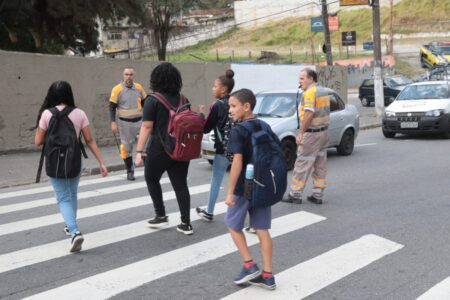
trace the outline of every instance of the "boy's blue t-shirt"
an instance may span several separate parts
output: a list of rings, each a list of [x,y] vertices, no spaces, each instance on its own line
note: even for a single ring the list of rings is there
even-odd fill
[[[234,126],[231,130],[227,146],[227,152],[232,153],[239,153],[243,155],[243,166],[239,177],[234,190],[234,195],[240,196],[244,196],[244,185],[246,166],[249,161],[251,161],[252,150],[251,143],[251,139],[250,132],[241,126]],[[251,121],[242,121],[245,122],[253,122]]]

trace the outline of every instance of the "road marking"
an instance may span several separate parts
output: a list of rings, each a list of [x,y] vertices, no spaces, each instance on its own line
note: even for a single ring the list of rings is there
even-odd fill
[[[151,199],[149,195],[121,201],[86,208],[78,210],[77,215],[77,220],[84,218],[95,216],[141,206],[148,205],[151,203]],[[0,236],[4,235],[37,228],[60,223],[63,222],[61,214],[56,214],[8,223],[0,225]],[[210,188],[210,184],[205,184],[203,185],[194,186],[189,189],[191,195],[209,192]],[[165,201],[175,199],[175,192],[171,191],[163,193],[163,198]]]
[[[311,295],[316,292],[352,273],[391,253],[395,252],[405,246],[372,234],[369,234],[351,242],[345,244],[286,270],[276,275],[276,280],[279,284],[276,290],[269,292],[259,287],[254,286],[243,289],[222,299],[230,300],[233,299],[263,299],[270,295],[270,299],[301,299]]]
[[[89,191],[78,193],[78,200],[100,196],[118,193],[137,189],[147,187],[146,182],[138,182],[134,183],[126,183],[122,185],[105,188]],[[0,206],[0,215],[3,214],[17,211],[29,209],[43,206],[56,204],[56,200],[55,197],[50,197],[48,198],[33,200],[29,201],[15,204]],[[162,178],[160,181],[161,184],[165,184],[170,183],[169,178]]]
[[[378,144],[376,143],[368,143],[364,144],[358,144],[354,145],[354,147],[358,147],[373,146]]]
[[[221,257],[236,252],[236,248],[228,233],[201,242],[146,259],[127,265],[74,282],[31,296],[27,299],[106,299],[122,292],[127,291],[155,280],[186,269]],[[325,220],[325,217],[302,211],[277,218],[272,221],[272,225],[271,234],[273,238],[286,234],[318,222]],[[253,234],[246,235],[248,246],[257,244],[258,240],[257,236]]]
[[[70,239],[66,239],[4,254],[0,256],[0,273],[6,272],[11,270],[65,256],[71,255],[68,250]],[[133,223],[87,234],[84,234],[85,242],[83,245],[83,250],[87,250],[122,241],[144,235],[159,231],[158,229],[150,229],[144,219]],[[169,220],[169,224],[164,229],[174,227],[179,224],[179,212],[168,214]],[[223,201],[215,205],[215,216],[225,212],[227,208]],[[201,218],[196,214],[195,209],[190,210],[191,222]]]
[[[425,293],[418,297],[417,300],[448,300],[450,296],[450,277],[447,277],[447,278],[437,284]]]
[[[43,187],[33,188],[18,191],[10,192],[0,193],[0,199],[10,198],[29,195],[40,193],[49,192],[53,191],[52,185],[48,185]],[[124,180],[126,179],[126,175],[122,174],[121,175],[117,175],[105,177],[101,177],[93,179],[81,179],[79,186],[84,186],[102,183],[113,182],[113,181]],[[144,171],[136,171],[134,176],[140,176],[144,174]]]

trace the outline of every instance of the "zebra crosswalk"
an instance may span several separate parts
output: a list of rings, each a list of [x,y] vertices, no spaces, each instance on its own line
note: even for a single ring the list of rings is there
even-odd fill
[[[63,228],[62,216],[54,213],[56,205],[51,187],[47,185],[25,188],[16,191],[0,190],[0,216],[13,216],[12,220],[7,218],[0,218],[0,298],[11,299],[125,299],[143,298],[173,299],[175,294],[178,299],[302,299],[312,295],[355,273],[404,250],[406,246],[390,239],[370,232],[344,240],[339,244],[305,260],[290,260],[290,265],[275,268],[277,288],[274,292],[251,286],[236,287],[232,282],[233,274],[229,274],[229,265],[236,266],[232,270],[239,271],[239,255],[224,225],[223,216],[227,208],[223,202],[216,203],[214,223],[200,221],[193,208],[191,214],[195,234],[189,238],[174,232],[179,218],[175,194],[166,177],[161,180],[165,202],[170,222],[163,230],[150,229],[146,222],[153,214],[151,202],[144,180],[140,178],[134,183],[127,182],[123,174],[102,178],[83,178],[80,184],[85,190],[79,194],[78,220],[82,230],[89,224],[84,233],[85,240],[82,253],[69,254],[69,239],[59,230],[61,235],[54,237],[55,228]],[[292,211],[276,211],[273,217],[271,235],[275,244],[299,233],[304,234],[317,226],[327,226],[328,217],[314,212],[300,209]],[[450,276],[416,297],[421,300],[432,299],[450,299]],[[209,179],[205,178],[202,182],[189,183],[193,207],[205,203],[209,189]],[[185,284],[172,284],[177,280],[209,286],[199,290],[189,290]],[[245,234],[250,247],[259,244],[256,234]],[[170,287],[172,294],[148,294],[159,289],[155,287]],[[17,239],[30,239],[29,243],[21,242],[16,248],[3,246],[12,243]],[[108,202],[97,203],[97,199],[108,199]],[[252,252],[258,253],[258,247],[252,247]],[[210,274],[203,274],[206,268]],[[210,293],[216,287],[217,293]],[[135,174],[141,177],[140,171]]]

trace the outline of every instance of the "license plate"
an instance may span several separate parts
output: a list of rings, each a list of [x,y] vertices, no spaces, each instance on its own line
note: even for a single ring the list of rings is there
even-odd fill
[[[418,128],[418,122],[401,122],[400,125],[401,128]]]

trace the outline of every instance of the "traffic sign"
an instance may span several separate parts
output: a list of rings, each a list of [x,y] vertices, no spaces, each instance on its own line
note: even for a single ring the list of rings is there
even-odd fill
[[[311,27],[311,32],[324,32],[324,27],[323,20],[322,16],[318,16],[320,17],[312,17],[310,21]]]
[[[342,46],[352,46],[356,45],[356,31],[351,31],[347,32],[342,32]]]

